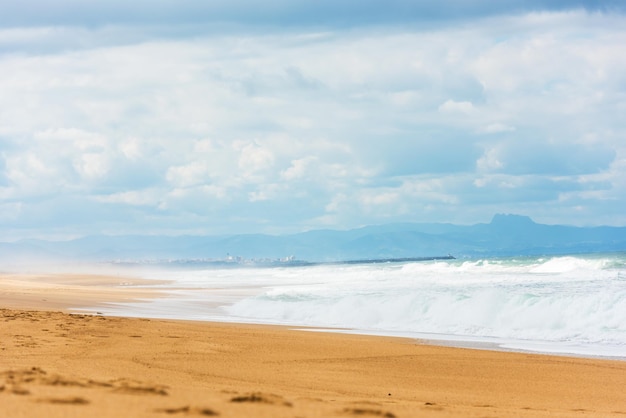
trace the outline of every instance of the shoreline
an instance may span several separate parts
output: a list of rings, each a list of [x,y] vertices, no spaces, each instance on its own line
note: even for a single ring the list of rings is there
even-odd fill
[[[383,337],[402,338],[429,345],[532,354],[620,361],[626,361],[626,352],[620,352],[618,347],[600,354],[595,346],[588,346],[530,340],[505,339],[494,337],[465,336],[419,332],[410,332],[327,327],[323,326],[243,320],[207,315],[201,318],[164,315],[139,314],[125,311],[123,305],[134,304],[138,307],[162,300],[167,300],[172,291],[190,291],[184,287],[159,287],[175,283],[171,280],[147,278],[129,274],[134,272],[121,270],[116,273],[107,272],[99,274],[81,274],[76,272],[56,273],[0,273],[0,308],[7,307],[41,310],[58,310],[72,314],[103,315],[111,317],[235,324],[274,326],[287,329]],[[219,302],[213,301],[205,304],[214,309],[219,306]],[[211,293],[220,293],[225,290],[217,287]],[[615,350],[616,354],[608,353]]]
[[[68,307],[91,302],[99,297],[101,303],[137,300],[148,294],[124,284],[128,278],[105,276],[61,275],[28,275],[23,282],[5,275],[0,277],[0,331],[4,337],[0,342],[0,402],[9,417],[123,416],[146,417],[189,416],[330,417],[487,417],[617,417],[626,415],[626,400],[622,393],[626,383],[626,362],[622,361],[441,346],[399,337],[361,335],[270,325],[120,317],[70,313]],[[60,304],[71,302],[61,313]]]
[[[614,347],[615,354],[599,354],[594,351],[594,347],[584,346],[567,346],[571,348],[554,348],[560,345],[553,342],[549,343],[531,340],[506,340],[493,337],[460,336],[456,335],[407,332],[377,331],[336,327],[338,328],[310,325],[277,323],[258,321],[244,321],[212,318],[206,319],[130,315],[130,314],[106,312],[106,309],[87,308],[68,309],[69,314],[101,315],[119,318],[130,318],[214,324],[229,324],[247,326],[265,326],[281,328],[288,330],[351,335],[358,335],[385,338],[394,338],[405,339],[419,344],[455,348],[481,350],[536,355],[543,355],[559,357],[605,360],[626,362],[626,354],[620,348]],[[102,305],[105,308],[111,305]]]
[[[536,355],[545,355],[550,356],[605,360],[626,362],[626,353],[619,353],[622,355],[604,355],[592,353],[585,353],[579,346],[578,351],[552,350],[544,347],[534,349],[524,348],[524,345],[542,345],[542,341],[529,341],[521,340],[517,342],[510,341],[506,342],[496,338],[484,337],[457,336],[445,334],[411,333],[405,333],[379,332],[363,330],[343,329],[345,328],[335,329],[331,328],[276,325],[277,326],[284,326],[290,329],[317,332],[324,332],[354,335],[365,335],[386,338],[401,338],[411,340],[421,344],[454,348],[470,349]]]

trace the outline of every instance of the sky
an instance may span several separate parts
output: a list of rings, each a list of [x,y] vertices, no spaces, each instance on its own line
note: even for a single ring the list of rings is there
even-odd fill
[[[103,1],[77,0],[0,0],[0,191],[0,242],[28,238],[66,239],[91,234],[188,234],[291,233],[314,229],[344,229],[395,222],[445,222],[465,225],[489,221],[496,212],[529,215],[538,223],[586,226],[626,224],[626,3],[622,1],[456,0],[431,1],[317,0],[223,0]]]

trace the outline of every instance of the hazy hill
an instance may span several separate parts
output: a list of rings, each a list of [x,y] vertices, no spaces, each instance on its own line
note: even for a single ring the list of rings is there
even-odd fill
[[[317,230],[297,234],[276,236],[259,234],[224,236],[90,236],[63,242],[36,240],[27,240],[11,243],[0,243],[0,260],[5,262],[35,258],[40,260],[137,261],[211,259],[225,259],[230,256],[259,259],[264,258],[273,259],[294,256],[298,259],[310,261],[333,261],[378,258],[436,256],[451,254],[457,257],[468,257],[514,255],[557,254],[588,252],[626,251],[626,227],[594,227],[586,228],[566,226],[537,224],[528,217],[516,215],[496,215],[490,223],[465,226],[446,224],[430,224],[408,223],[371,226],[346,231],[328,230]]]

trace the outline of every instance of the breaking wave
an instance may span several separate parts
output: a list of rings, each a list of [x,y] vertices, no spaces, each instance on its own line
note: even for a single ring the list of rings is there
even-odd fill
[[[626,350],[626,266],[624,254],[604,256],[580,256],[435,262],[357,266],[321,266],[292,269],[276,269],[265,289],[256,295],[244,298],[223,308],[227,315],[242,321],[257,321],[304,326],[334,327],[385,333],[428,333],[461,336],[619,346]]]

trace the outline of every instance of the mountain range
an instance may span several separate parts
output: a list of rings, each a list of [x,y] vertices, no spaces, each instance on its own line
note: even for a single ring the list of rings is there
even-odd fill
[[[208,236],[96,235],[65,241],[50,241],[33,239],[0,243],[0,263],[34,260],[75,260],[101,262],[155,262],[170,261],[252,259],[278,259],[287,258],[317,262],[327,262],[364,259],[443,256],[450,254],[458,258],[466,258],[525,255],[546,255],[626,251],[626,227],[581,227],[538,224],[527,216],[498,214],[490,222],[471,225],[458,225],[439,223],[399,223],[371,226],[348,230],[317,230],[287,235],[248,234],[225,236]]]

